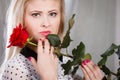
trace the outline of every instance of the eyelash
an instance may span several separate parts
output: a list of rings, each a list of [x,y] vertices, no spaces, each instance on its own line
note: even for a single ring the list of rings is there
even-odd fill
[[[40,16],[40,14],[38,13],[33,13],[32,16],[35,17]]]
[[[57,16],[57,13],[55,12],[53,12],[49,14],[50,16],[55,17]]]
[[[57,13],[55,12],[53,12],[48,14],[50,15],[48,16],[55,17],[57,16]],[[41,13],[32,13],[31,15],[34,17],[42,16],[39,14]]]

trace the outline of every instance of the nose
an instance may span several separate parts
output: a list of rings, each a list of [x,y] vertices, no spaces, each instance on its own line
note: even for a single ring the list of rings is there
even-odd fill
[[[47,16],[43,16],[42,22],[41,26],[46,28],[50,26],[50,22],[48,17]]]

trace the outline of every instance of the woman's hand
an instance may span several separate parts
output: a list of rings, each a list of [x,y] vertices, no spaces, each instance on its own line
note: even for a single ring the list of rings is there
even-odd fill
[[[90,60],[86,60],[82,62],[82,67],[81,68],[83,72],[84,76],[84,80],[102,80],[103,76],[103,75],[99,67],[91,61]]]
[[[50,46],[50,45],[47,39],[45,39],[44,42],[44,45],[42,40],[40,40],[38,42],[37,52],[38,54],[37,58],[37,62],[33,59],[31,59],[31,60],[33,64],[36,68],[37,69],[39,74],[41,75],[39,76],[43,79],[41,80],[57,80],[58,75],[57,77],[58,73],[58,60],[57,56],[53,53],[54,49],[54,47]]]

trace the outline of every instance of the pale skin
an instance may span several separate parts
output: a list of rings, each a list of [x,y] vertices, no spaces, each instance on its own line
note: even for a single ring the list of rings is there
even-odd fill
[[[59,0],[31,0],[26,7],[24,15],[24,25],[29,33],[33,38],[33,41],[38,42],[38,47],[36,48],[30,47],[38,54],[37,59],[37,61],[35,61],[35,59],[31,57],[31,61],[37,70],[40,75],[42,80],[57,80],[58,66],[58,59],[56,55],[54,53],[53,55],[54,49],[54,47],[50,46],[50,45],[47,39],[46,40],[46,35],[49,34],[58,34],[60,22],[61,16],[60,8],[60,4]],[[84,76],[85,80],[101,80],[103,76],[98,66],[94,66],[96,65],[91,61],[90,61],[85,64],[86,65],[82,64],[83,66],[81,68],[84,74]]]
[[[103,76],[103,73],[102,75],[101,71],[98,66],[91,61],[90,60],[86,60],[82,62],[82,64],[81,68],[84,74],[84,80],[102,80]]]

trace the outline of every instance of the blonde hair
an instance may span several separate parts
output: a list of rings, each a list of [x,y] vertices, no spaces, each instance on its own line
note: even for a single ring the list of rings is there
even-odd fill
[[[18,25],[20,22],[23,26],[24,22],[23,20],[25,8],[28,2],[29,1],[31,0],[11,0],[11,3],[7,13],[6,19],[7,23],[7,41],[6,46],[8,46],[9,42],[10,35],[12,32],[14,27]],[[6,48],[5,53],[5,58],[4,62],[5,62],[11,58],[13,57],[20,52],[21,49],[17,47],[9,47],[11,48]],[[61,37],[63,33],[64,27],[64,0],[59,0],[61,5],[60,6],[61,17],[59,30],[58,35]]]

